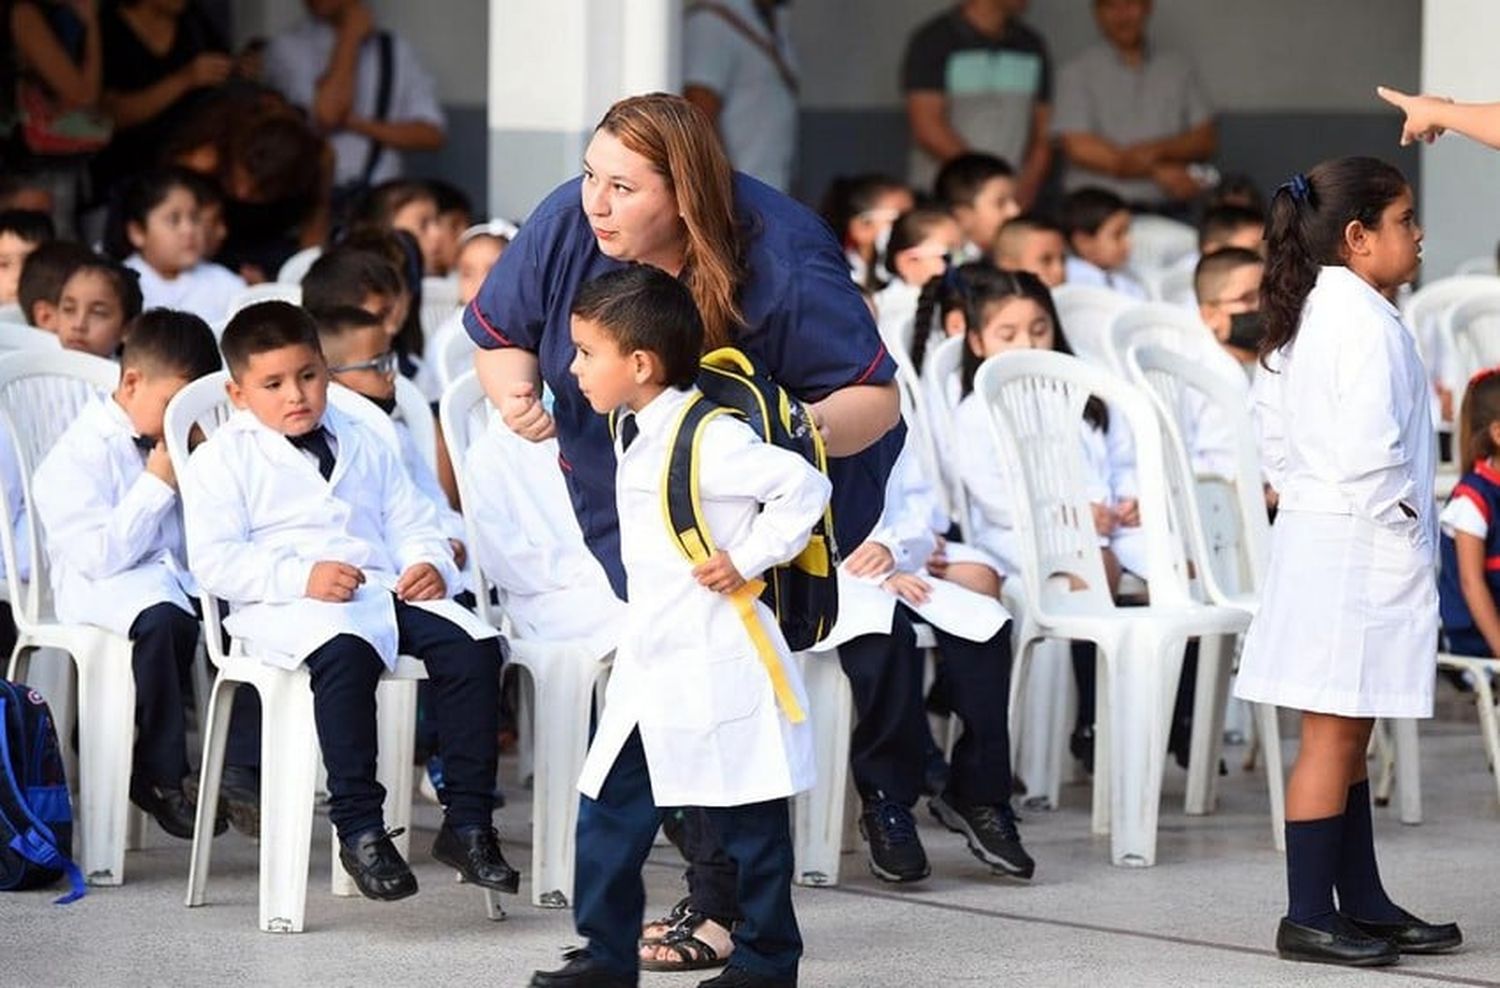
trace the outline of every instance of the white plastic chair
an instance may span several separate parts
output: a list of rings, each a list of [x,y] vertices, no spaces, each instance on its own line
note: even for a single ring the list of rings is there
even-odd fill
[[[8,674],[12,681],[25,681],[32,650],[51,647],[71,655],[77,674],[77,718],[79,742],[78,813],[81,842],[80,865],[90,885],[118,885],[123,882],[125,849],[139,846],[144,835],[144,815],[130,806],[129,793],[134,735],[135,690],[130,640],[95,626],[60,624],[52,600],[48,560],[38,537],[31,478],[38,464],[84,407],[115,388],[120,374],[118,364],[88,354],[59,350],[20,350],[0,355],[0,412],[18,458],[28,521],[24,531],[31,562],[30,581],[20,580],[14,525],[6,499],[0,497],[0,543],[3,547],[8,591],[18,635]]]
[[[972,525],[967,496],[951,455],[956,441],[954,434],[954,417],[957,406],[958,384],[966,343],[965,336],[956,336],[944,340],[927,354],[922,373],[920,394],[927,412],[925,417],[928,436],[933,444],[936,472],[932,475],[946,492],[946,500],[961,529],[969,529]]]
[[[1112,367],[1108,353],[1108,336],[1110,327],[1118,313],[1142,303],[1129,297],[1102,287],[1064,284],[1052,292],[1062,330],[1076,355],[1086,361],[1107,369]]]
[[[430,336],[438,332],[443,325],[459,308],[458,287],[455,279],[444,277],[423,277],[422,282],[422,304],[419,318],[424,335]]]
[[[1189,355],[1224,375],[1237,375],[1242,381],[1245,376],[1234,359],[1223,350],[1196,312],[1163,302],[1152,302],[1133,306],[1119,311],[1111,321],[1105,341],[1105,354],[1111,370],[1120,375],[1126,375],[1126,352],[1131,346],[1149,344],[1167,347],[1177,353]]]
[[[27,325],[25,314],[18,301],[0,304],[0,321]]]
[[[428,351],[432,356],[431,363],[435,365],[435,370],[441,385],[445,389],[466,372],[474,368],[474,355],[476,348],[462,325],[462,309],[456,309],[439,328],[435,336],[430,339]]]
[[[1465,381],[1479,370],[1500,365],[1500,279],[1493,279],[1495,285],[1471,292],[1449,306],[1440,317],[1444,336],[1451,345],[1452,366],[1456,381]]]
[[[1191,225],[1164,217],[1148,214],[1138,214],[1132,218],[1130,231],[1131,247],[1129,264],[1138,271],[1164,270],[1198,249],[1198,232]]]
[[[808,699],[808,717],[813,725],[816,774],[814,786],[793,798],[792,813],[794,861],[793,879],[798,885],[818,887],[838,885],[841,856],[846,836],[846,821],[850,820],[849,750],[854,717],[852,692],[836,650],[797,653]]]
[[[201,592],[206,650],[217,671],[204,730],[198,809],[185,904],[190,907],[203,905],[212,852],[212,834],[235,689],[248,685],[256,690],[261,702],[261,805],[259,927],[263,932],[294,933],[303,931],[315,790],[319,759],[309,675],[305,666],[289,671],[247,654],[241,641],[235,639],[228,654],[223,649],[219,599]],[[417,680],[427,677],[423,664],[402,655],[395,670],[384,675],[377,689],[378,747],[377,777],[387,792],[382,814],[389,828],[410,828]],[[167,409],[163,432],[176,472],[188,470],[188,436],[195,424],[208,436],[233,413],[223,389],[228,373],[222,372],[194,381],[176,396]],[[351,879],[340,867],[334,835],[330,890],[341,897],[358,894]],[[483,892],[489,918],[505,918],[496,893]],[[346,397],[329,398],[351,412],[365,400],[348,391]],[[410,832],[394,840],[404,857],[410,848]]]
[[[1100,664],[1093,819],[1095,833],[1111,832],[1111,854],[1114,864],[1148,866],[1155,863],[1160,792],[1173,702],[1188,639],[1239,634],[1249,625],[1246,611],[1197,603],[1189,593],[1186,562],[1172,525],[1161,436],[1148,400],[1126,382],[1079,360],[1051,352],[1029,351],[1003,354],[982,364],[975,385],[990,409],[990,422],[1017,493],[1016,520],[1020,536],[1023,592],[1028,620],[1016,659],[1016,676],[1024,678],[1033,643],[1041,637],[1095,642]],[[1140,483],[1139,504],[1151,576],[1150,605],[1120,609],[1110,596],[1088,498],[1077,426],[1089,395],[1099,396],[1128,425],[1135,440]],[[1073,590],[1070,575],[1083,584]]]
[[[241,310],[253,304],[268,301],[285,301],[295,305],[302,305],[302,292],[300,284],[285,284],[278,282],[270,282],[248,286],[233,297],[226,312],[225,323]]]
[[[1149,285],[1153,298],[1160,302],[1196,312],[1197,306],[1194,268],[1178,264],[1158,272]]]
[[[524,670],[531,683],[534,700],[533,848],[531,877],[533,905],[548,908],[566,908],[572,900],[575,857],[575,837],[579,796],[576,787],[588,749],[590,725],[597,687],[607,674],[612,653],[584,640],[552,641],[520,638],[510,635],[510,668]],[[440,404],[440,417],[454,466],[462,503],[475,504],[465,466],[469,448],[486,427],[490,407],[477,376],[471,370],[454,381],[445,391]],[[492,624],[496,623],[490,604],[491,584],[476,564],[473,575],[478,614]],[[469,546],[479,546],[472,516],[466,513]]]
[[[1474,256],[1463,261],[1456,267],[1454,274],[1459,276],[1468,275],[1488,275],[1493,276],[1497,274],[1497,259],[1493,254]]]
[[[323,253],[323,247],[315,245],[300,250],[289,257],[278,270],[276,276],[276,282],[285,285],[300,285],[308,271]]]
[[[1460,379],[1453,363],[1452,345],[1444,315],[1456,302],[1473,295],[1500,289],[1500,278],[1491,273],[1461,275],[1435,280],[1414,291],[1402,306],[1404,322],[1414,333],[1433,380],[1449,387],[1462,387],[1466,379]]]
[[[1243,610],[1253,619],[1269,562],[1269,524],[1264,500],[1262,474],[1243,374],[1233,366],[1228,376],[1217,373],[1210,365],[1160,342],[1131,345],[1125,356],[1129,379],[1149,395],[1165,436],[1170,481],[1196,570],[1196,583],[1207,602]],[[1185,812],[1203,815],[1213,811],[1232,656],[1228,649],[1211,650],[1206,645],[1200,651]],[[1183,437],[1183,390],[1192,390],[1208,400],[1229,424],[1234,441],[1234,475],[1224,478],[1195,477]],[[1278,850],[1284,849],[1285,791],[1276,707],[1264,704],[1255,704],[1256,723],[1265,755],[1274,841]]]
[[[1490,677],[1500,672],[1500,659],[1486,658],[1439,653],[1437,659],[1438,667],[1472,674],[1475,689],[1474,698],[1486,757],[1497,792],[1497,799],[1500,799],[1500,713],[1496,709],[1496,697],[1490,682]]]
[[[56,334],[37,329],[22,322],[5,320],[0,320],[0,351],[27,350],[57,351],[62,349]]]

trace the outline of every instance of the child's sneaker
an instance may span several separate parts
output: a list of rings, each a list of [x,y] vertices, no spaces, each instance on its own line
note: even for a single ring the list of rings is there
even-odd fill
[[[878,878],[891,883],[907,883],[925,879],[930,873],[930,866],[918,834],[914,817],[907,807],[895,801],[881,798],[866,805],[859,822],[860,831],[869,846],[871,872]]]
[[[1008,804],[966,807],[937,795],[929,800],[929,808],[935,818],[949,829],[964,836],[971,852],[998,873],[1024,880],[1032,879],[1036,864],[1023,848],[1015,823],[1015,816]]]

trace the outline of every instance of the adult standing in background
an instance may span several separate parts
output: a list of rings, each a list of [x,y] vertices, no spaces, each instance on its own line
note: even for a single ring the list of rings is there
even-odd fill
[[[435,151],[446,142],[446,121],[433,80],[409,44],[395,33],[378,27],[364,0],[304,0],[309,19],[271,39],[264,56],[264,81],[307,112],[314,127],[327,137],[333,149],[335,199],[349,202],[366,188],[402,175],[401,151]]]
[[[1051,61],[1043,38],[1019,19],[1027,0],[967,0],[921,25],[912,33],[903,60],[901,79],[913,141],[910,170],[910,183],[917,189],[930,190],[940,165],[966,152],[981,151],[997,155],[1017,170],[1017,199],[1024,209],[1032,205],[1052,164],[1049,132],[1053,86]]]
[[[787,0],[694,0],[686,7],[684,23],[684,95],[714,122],[733,167],[785,193],[790,190],[796,153],[799,78],[785,11]]]
[[[1136,210],[1178,212],[1204,188],[1189,171],[1190,164],[1207,162],[1218,146],[1213,110],[1190,60],[1175,52],[1156,50],[1146,39],[1146,25],[1152,9],[1151,0],[1093,0],[1095,18],[1104,40],[1068,62],[1059,72],[1057,105],[1053,128],[1068,166],[1064,174],[1065,191],[1093,185],[1114,191]]]

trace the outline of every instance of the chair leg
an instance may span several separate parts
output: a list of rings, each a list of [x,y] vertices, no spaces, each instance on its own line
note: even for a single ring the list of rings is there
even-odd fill
[[[838,881],[847,794],[849,745],[853,718],[853,703],[850,688],[834,651],[800,654],[810,708],[808,714],[815,731],[817,779],[812,790],[798,795],[794,801],[794,881],[803,886],[837,885]]]
[[[101,639],[79,648],[77,659],[79,688],[79,815],[82,833],[81,865],[89,884],[118,886],[123,881],[134,726],[135,689],[128,644]]]
[[[1108,670],[1121,661],[1124,639],[1108,643],[1096,642],[1096,659],[1094,772],[1092,789],[1091,832],[1098,837],[1111,833],[1111,792],[1114,782],[1111,768],[1115,743],[1113,727],[1115,697]]]
[[[1480,667],[1476,672],[1476,700],[1480,725],[1488,761],[1497,790],[1497,798],[1500,798],[1500,718],[1496,717],[1495,698],[1489,682],[1489,669]]]
[[[1418,722],[1412,718],[1401,718],[1393,721],[1392,730],[1394,740],[1396,788],[1399,799],[1399,817],[1402,823],[1410,825],[1420,824],[1423,818],[1420,773]]]
[[[319,760],[311,692],[306,671],[271,678],[260,691],[263,711],[259,926],[264,933],[295,933],[303,930],[313,816],[314,792]]]
[[[1223,729],[1228,699],[1229,670],[1232,660],[1234,636],[1203,636],[1200,642],[1188,772],[1184,808],[1187,815],[1207,815],[1216,809],[1218,768],[1222,752]]]
[[[204,723],[198,801],[188,880],[188,889],[185,904],[189,907],[202,906],[211,862],[214,828],[222,776],[223,762],[234,696],[239,684],[220,677],[208,694],[207,718]]]
[[[1161,783],[1165,765],[1166,747],[1177,683],[1180,676],[1186,639],[1183,635],[1137,627],[1124,648],[1114,651],[1107,663],[1108,701],[1111,719],[1108,761],[1096,764],[1096,777],[1106,768],[1110,779],[1111,857],[1115,865],[1143,867],[1155,864]]]
[[[1265,768],[1270,806],[1274,846],[1279,851],[1285,852],[1285,778],[1277,708],[1269,704],[1254,704],[1254,725],[1265,755]]]

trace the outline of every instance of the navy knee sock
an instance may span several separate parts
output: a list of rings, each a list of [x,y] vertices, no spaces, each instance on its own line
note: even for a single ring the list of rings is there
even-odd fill
[[[1333,889],[1340,860],[1340,851],[1345,819],[1342,815],[1317,820],[1287,821],[1285,825],[1287,878],[1289,903],[1287,918],[1297,924],[1326,931],[1331,931],[1335,915]]]
[[[1369,785],[1367,779],[1351,787],[1348,792],[1346,807],[1343,817],[1343,835],[1338,869],[1335,881],[1340,912],[1353,918],[1377,922],[1396,922],[1404,919],[1404,913],[1391,900],[1384,889],[1380,877],[1373,844],[1373,828],[1370,804]]]

